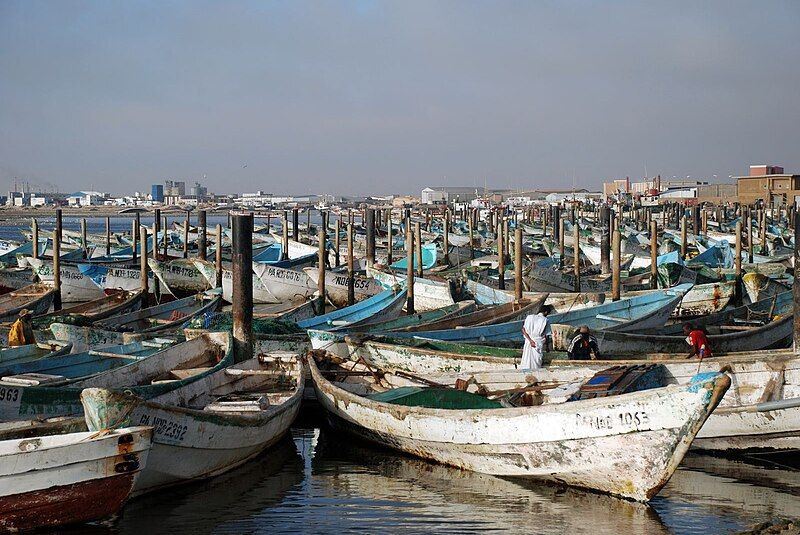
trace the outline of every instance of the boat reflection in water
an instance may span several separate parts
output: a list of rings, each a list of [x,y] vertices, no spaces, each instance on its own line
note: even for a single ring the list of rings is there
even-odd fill
[[[96,531],[135,535],[153,532],[188,533],[195,535],[210,533],[268,533],[277,532],[338,533],[354,531],[373,533],[486,532],[623,534],[644,532],[649,534],[729,532],[775,517],[800,517],[800,471],[691,453],[661,493],[649,505],[569,488],[469,472],[413,458],[335,434],[305,422],[277,446],[236,470],[205,482],[166,490],[131,501],[117,521]]]

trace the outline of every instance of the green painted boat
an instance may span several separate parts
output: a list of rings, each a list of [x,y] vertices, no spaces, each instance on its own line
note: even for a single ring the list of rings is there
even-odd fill
[[[232,337],[227,333],[206,333],[194,339],[167,348],[142,358],[131,358],[113,351],[97,350],[94,356],[106,356],[111,359],[124,359],[127,363],[87,377],[76,376],[80,372],[71,372],[72,378],[61,375],[33,373],[3,376],[0,380],[0,421],[26,420],[84,414],[79,395],[84,388],[93,387],[128,391],[144,399],[149,399],[202,378],[233,363]]]

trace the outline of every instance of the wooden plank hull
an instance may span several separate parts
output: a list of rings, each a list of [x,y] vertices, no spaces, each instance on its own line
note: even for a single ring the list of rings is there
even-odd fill
[[[427,279],[416,278],[414,286],[414,296],[415,310],[421,312],[439,309],[448,306],[455,304],[449,283]],[[367,268],[367,274],[374,278],[387,289],[397,285],[404,284],[406,278],[404,274],[398,273],[389,273],[379,270],[371,268]]]
[[[668,480],[683,457],[695,435],[729,386],[731,380],[720,375],[691,387],[667,387],[613,397],[548,406],[456,411],[401,406],[377,402],[358,396],[338,387],[324,378],[313,361],[309,361],[317,399],[330,415],[332,424],[372,441],[407,453],[465,469],[496,475],[532,478],[591,489],[641,501],[651,499]]]
[[[60,436],[8,441],[0,444],[0,527],[5,531],[18,531],[61,526],[103,519],[117,512],[125,503],[147,459],[151,443],[152,431],[149,427],[124,429],[93,437],[91,432]],[[21,443],[16,452],[8,452],[9,445]]]
[[[89,301],[103,297],[103,292],[90,278],[83,275],[76,265],[61,264],[60,269],[62,303],[71,303]],[[52,262],[41,259],[28,258],[29,262],[40,281],[52,285],[54,281],[54,268]]]
[[[298,355],[283,354],[265,364],[263,360],[253,359],[207,376],[182,388],[148,401],[100,389],[87,389],[81,394],[90,430],[104,429],[111,425],[127,425],[130,421],[154,426],[153,446],[146,469],[138,481],[134,490],[135,495],[183,482],[215,476],[240,465],[274,444],[284,436],[297,416],[303,395],[304,380]],[[285,377],[293,380],[293,386],[285,398],[271,400],[270,406],[256,410],[223,412],[186,407],[186,400],[200,399],[213,401],[212,392],[257,390],[267,378],[280,376],[282,367],[292,369]]]
[[[345,272],[336,272],[326,271],[325,276],[325,289],[327,299],[337,307],[341,308],[347,306],[349,275]],[[361,301],[379,293],[384,289],[382,285],[374,279],[361,276],[355,276],[354,281],[354,293],[355,301]],[[319,276],[319,270],[315,267],[307,267],[302,270],[310,277],[311,281],[317,281]]]

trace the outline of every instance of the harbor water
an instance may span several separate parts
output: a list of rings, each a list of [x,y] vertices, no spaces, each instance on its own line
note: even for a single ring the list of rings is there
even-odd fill
[[[800,518],[800,472],[784,466],[690,453],[662,492],[648,505],[580,490],[500,478],[447,467],[386,450],[342,436],[317,423],[300,420],[281,444],[228,474],[200,483],[176,487],[129,502],[118,518],[103,525],[77,528],[82,532],[134,535],[145,533],[226,534],[257,533],[421,533],[442,532],[465,533],[590,533],[596,535],[637,533],[658,534],[693,534],[728,533],[743,530],[757,522],[784,517]]]

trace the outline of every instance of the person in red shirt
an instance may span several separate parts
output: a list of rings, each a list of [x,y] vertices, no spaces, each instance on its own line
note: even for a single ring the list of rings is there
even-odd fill
[[[691,347],[691,351],[688,355],[687,358],[699,357],[701,360],[712,356],[710,344],[706,334],[701,328],[693,328],[689,323],[683,325],[683,331],[686,336],[686,341]]]

